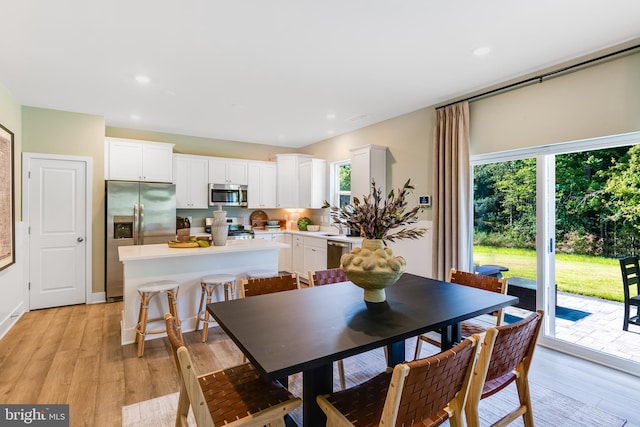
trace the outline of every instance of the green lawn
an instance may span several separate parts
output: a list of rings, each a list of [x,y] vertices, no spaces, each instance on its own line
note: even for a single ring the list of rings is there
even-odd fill
[[[587,256],[583,255],[556,254],[556,281],[559,291],[562,291],[617,301],[624,301],[622,282],[619,263],[617,259]],[[491,264],[507,266],[510,270],[504,273],[504,277],[520,277],[532,279],[536,279],[536,254],[534,250],[491,247],[487,246],[474,246],[474,264],[479,265]]]

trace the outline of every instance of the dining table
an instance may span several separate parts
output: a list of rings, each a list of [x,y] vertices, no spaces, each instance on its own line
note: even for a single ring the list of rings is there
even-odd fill
[[[348,281],[325,286],[312,287],[207,304],[207,310],[266,380],[282,380],[286,385],[286,378],[290,375],[302,372],[303,427],[325,426],[326,418],[316,402],[316,396],[333,392],[333,362],[381,347],[387,346],[387,364],[391,367],[406,360],[404,341],[430,331],[442,331],[442,349],[449,347],[460,339],[459,324],[463,321],[517,303],[519,298],[405,273],[396,283],[386,289],[386,301],[381,303],[366,303],[363,298],[363,290]]]

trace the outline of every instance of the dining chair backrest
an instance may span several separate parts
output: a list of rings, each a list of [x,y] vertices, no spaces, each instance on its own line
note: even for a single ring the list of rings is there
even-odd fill
[[[500,278],[461,271],[451,268],[448,281],[454,283],[489,291],[503,294],[507,294],[508,278]],[[503,320],[503,308],[490,314],[496,317],[496,326],[501,325]]]
[[[523,415],[524,426],[533,427],[533,422],[528,379],[528,373],[544,315],[543,311],[540,310],[515,323],[488,329],[484,338],[469,391],[469,396],[465,410],[467,418],[467,424],[471,427],[479,427],[478,407],[480,400],[503,390],[506,386],[515,381],[520,401],[518,408],[506,415],[499,421],[500,425],[505,425]]]
[[[464,408],[476,359],[479,336],[475,334],[459,343],[452,348],[426,358],[395,365],[391,374],[383,373],[351,388],[324,396],[319,396],[315,399],[327,417],[327,426],[411,426],[418,425],[426,427],[437,426],[448,419],[452,427],[464,426]]]
[[[341,268],[334,268],[332,269],[323,270],[315,271],[308,271],[308,277],[310,286],[319,286],[336,283],[348,281],[346,274]]]
[[[624,309],[623,330],[628,332],[628,325],[630,324],[640,325],[640,269],[638,256],[629,256],[619,259],[622,274],[624,293]],[[636,312],[634,316],[631,311],[631,306],[636,306]]]
[[[247,297],[298,289],[300,288],[298,275],[295,273],[291,274],[288,274],[265,278],[242,279],[240,288],[242,297]]]

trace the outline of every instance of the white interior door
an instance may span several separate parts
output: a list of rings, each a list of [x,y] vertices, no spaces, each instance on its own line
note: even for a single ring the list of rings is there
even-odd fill
[[[87,161],[28,157],[27,183],[29,238],[29,283],[30,309],[36,309],[86,303],[86,264],[88,248],[87,241],[87,214],[86,210],[87,186]]]

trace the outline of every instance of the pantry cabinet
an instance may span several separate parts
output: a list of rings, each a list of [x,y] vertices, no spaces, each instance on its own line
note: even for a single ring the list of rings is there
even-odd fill
[[[105,179],[114,180],[156,182],[172,182],[173,176],[173,144],[113,138],[107,138],[105,142]]]
[[[297,154],[279,154],[274,157],[276,157],[277,167],[277,208],[299,208],[299,167],[301,162],[313,158],[309,155]]]
[[[224,158],[209,158],[209,167],[208,182],[215,184],[225,184],[248,185],[248,161]]]
[[[326,187],[326,170],[327,168],[326,161],[321,159],[309,159],[301,162],[299,166],[299,208],[312,208],[317,209],[322,208],[324,201],[327,200]]]
[[[276,208],[277,200],[276,196],[277,174],[277,167],[275,162],[269,162],[249,161],[248,166],[248,208],[257,208],[261,209],[268,208]]]
[[[176,186],[176,208],[181,209],[208,209],[208,168],[209,164],[208,157],[201,156],[181,155],[174,155],[174,159],[175,177],[174,182]]]
[[[368,145],[356,148],[350,150],[351,172],[351,196],[360,198],[371,193],[371,183],[374,179],[376,186],[381,188],[383,197],[386,196],[386,153],[387,147],[375,145]]]

